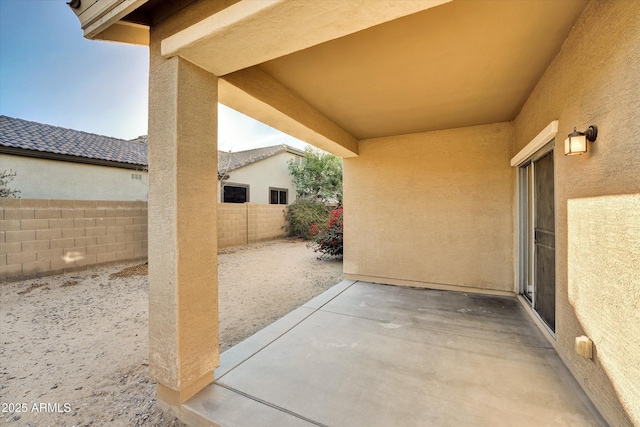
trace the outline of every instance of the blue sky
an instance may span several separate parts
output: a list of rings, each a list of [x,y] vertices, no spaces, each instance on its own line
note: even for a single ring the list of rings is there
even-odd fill
[[[88,40],[83,38],[79,22],[64,0],[0,0],[0,114],[48,124],[126,139],[131,139],[147,133],[148,65],[148,48],[118,43]],[[223,106],[219,107],[219,149],[237,151],[258,147],[285,143],[302,149],[306,144]]]

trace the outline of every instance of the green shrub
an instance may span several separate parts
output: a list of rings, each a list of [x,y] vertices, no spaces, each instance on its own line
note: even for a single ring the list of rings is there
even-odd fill
[[[308,240],[312,237],[309,233],[312,225],[317,224],[326,224],[329,220],[329,214],[327,209],[323,203],[314,199],[299,198],[295,202],[288,206],[286,216],[287,224],[287,231],[290,237],[299,237]]]
[[[343,191],[342,178],[342,160],[335,156],[307,146],[303,163],[297,163],[291,159],[288,163],[288,168],[299,197],[315,199],[325,202],[334,202],[341,203]]]

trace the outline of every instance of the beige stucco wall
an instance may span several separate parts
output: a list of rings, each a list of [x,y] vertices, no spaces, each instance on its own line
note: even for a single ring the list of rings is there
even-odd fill
[[[288,171],[287,162],[300,157],[296,155],[288,152],[284,152],[232,171],[228,173],[229,179],[224,182],[230,185],[237,184],[242,184],[249,185],[249,203],[270,204],[270,188],[288,189],[288,203],[292,203],[296,198],[296,192],[292,182],[292,178]],[[218,190],[218,201],[221,201],[221,192]]]
[[[175,408],[213,381],[213,371],[219,364],[219,356],[216,217],[217,211],[217,78],[181,58],[165,58],[160,55],[160,41],[182,26],[202,18],[206,9],[221,7],[217,2],[196,2],[206,7],[193,6],[165,19],[151,29],[149,83],[149,163],[150,167],[149,226],[149,374],[157,383],[158,402]]]
[[[390,283],[403,283],[418,286],[475,288],[479,290],[513,292],[513,229],[514,173],[509,166],[513,129],[509,122],[489,125],[360,141],[360,157],[344,160],[345,251],[344,270],[346,276]]]
[[[531,95],[515,122],[515,153],[552,120],[559,119],[558,148],[555,154],[556,180],[556,233],[557,337],[555,343],[558,352],[608,421],[615,426],[640,425],[640,305],[640,142],[640,1],[595,1],[590,3],[560,52]],[[600,130],[597,140],[585,155],[564,157],[562,142],[575,125],[581,131],[595,123]],[[583,359],[574,352],[574,338],[583,334],[589,336],[595,343],[594,360]]]
[[[0,154],[0,170],[12,170],[18,174],[9,185],[10,188],[20,190],[19,197],[27,199],[95,200],[140,201],[147,201],[148,183],[147,172],[113,167],[84,164],[11,155]],[[131,173],[142,174],[142,180],[135,180],[131,178]]]

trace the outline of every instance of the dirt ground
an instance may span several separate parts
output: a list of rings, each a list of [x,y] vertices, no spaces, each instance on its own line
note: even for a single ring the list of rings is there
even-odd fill
[[[145,265],[137,263],[0,285],[0,424],[29,426],[183,426],[181,422],[157,409],[155,403],[155,383],[148,378],[148,284]],[[219,258],[219,307],[221,352],[236,344],[340,281],[342,274],[342,262],[338,260],[319,260],[314,252],[301,241],[281,240],[220,251]]]

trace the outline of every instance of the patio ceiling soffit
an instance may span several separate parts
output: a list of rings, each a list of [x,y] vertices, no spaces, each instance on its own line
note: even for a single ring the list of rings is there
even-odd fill
[[[296,2],[284,0],[242,0],[163,40],[161,44],[161,52],[164,57],[179,56],[216,75],[221,76],[305,49],[327,41],[339,38],[379,24],[422,11],[452,1],[448,0],[382,0],[373,2],[366,0],[349,0],[300,1]]]
[[[219,82],[219,102],[290,135],[343,158],[358,156],[358,140],[346,131],[256,66],[270,60],[363,30],[367,28],[446,3],[452,0],[416,0],[370,2],[366,0],[328,0],[320,2],[292,2],[284,0],[241,1],[161,41],[161,54],[166,57],[179,56],[222,78]]]

